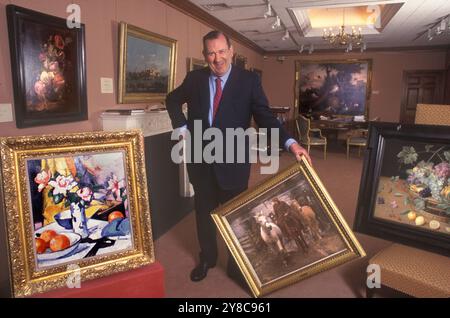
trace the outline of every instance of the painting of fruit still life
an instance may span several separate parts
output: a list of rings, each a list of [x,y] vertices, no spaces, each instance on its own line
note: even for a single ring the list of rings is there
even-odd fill
[[[449,127],[439,126],[434,128],[427,126],[401,126],[394,124],[374,124],[371,128],[372,135],[369,139],[373,147],[369,147],[371,154],[365,159],[369,164],[364,172],[367,180],[371,175],[377,181],[369,194],[368,184],[363,181],[358,208],[357,226],[364,230],[375,231],[381,236],[402,242],[439,251],[446,247],[449,254],[450,240],[450,156]],[[376,154],[377,162],[373,161]],[[376,231],[376,224],[380,232]]]
[[[65,19],[49,15],[13,5],[7,5],[7,14],[14,94],[14,101],[16,124],[18,128],[78,121],[87,119],[86,68],[85,63],[85,27],[82,23],[78,28],[68,28]]]
[[[153,262],[153,248],[151,234],[149,205],[146,190],[142,136],[139,132],[116,133],[94,133],[54,136],[2,138],[2,155],[7,159],[2,162],[3,180],[3,191],[11,255],[20,262],[11,263],[14,280],[26,274],[31,278],[14,282],[14,296],[24,296],[63,285],[65,275],[70,275],[69,266],[77,265],[84,279],[90,279],[141,266]],[[8,156],[19,156],[19,165],[12,164],[12,172],[8,168]],[[20,178],[19,184],[10,178]],[[47,277],[47,283],[43,283],[42,277]],[[16,218],[25,221],[15,223]],[[133,171],[139,172],[139,177]]]
[[[90,154],[67,157],[57,157],[27,160],[27,167],[32,199],[32,206],[38,268],[61,264],[70,261],[128,249],[132,246],[131,233],[126,186],[127,182],[124,171],[124,155],[121,151],[116,153]]]

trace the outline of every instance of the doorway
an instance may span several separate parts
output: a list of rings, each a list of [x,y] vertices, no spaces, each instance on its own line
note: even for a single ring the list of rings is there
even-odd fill
[[[429,104],[442,104],[444,93],[444,70],[416,70],[414,71],[404,71],[403,76],[403,92],[400,117],[400,123],[406,123],[413,124],[415,119],[416,107],[418,103]]]

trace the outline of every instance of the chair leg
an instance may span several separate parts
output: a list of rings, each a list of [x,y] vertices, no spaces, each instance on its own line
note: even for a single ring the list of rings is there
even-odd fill
[[[308,154],[310,154],[310,146],[308,143],[307,150]]]
[[[328,144],[324,144],[324,160],[326,160],[327,145]]]
[[[360,157],[361,153],[361,148],[362,147],[358,146],[358,157]]]
[[[347,142],[347,159],[349,159],[349,148],[350,146]]]

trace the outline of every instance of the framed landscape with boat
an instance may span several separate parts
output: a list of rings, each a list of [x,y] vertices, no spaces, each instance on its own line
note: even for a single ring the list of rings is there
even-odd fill
[[[177,51],[177,41],[173,39],[151,32],[124,22],[120,22],[119,27],[119,61],[118,84],[118,102],[123,104],[130,103],[145,103],[159,101],[164,101],[167,94],[174,88]]]
[[[370,127],[369,146],[369,153],[366,157],[359,196],[355,226],[355,230],[383,238],[450,255],[450,126],[401,125],[392,123],[373,123]]]
[[[77,271],[83,281],[150,264],[154,259],[143,153],[143,138],[141,132],[132,132],[104,133],[100,132],[80,134],[1,138],[2,172],[3,179],[2,192],[5,203],[2,209],[7,231],[11,269],[12,290],[15,297],[26,296],[65,286],[68,279]]]

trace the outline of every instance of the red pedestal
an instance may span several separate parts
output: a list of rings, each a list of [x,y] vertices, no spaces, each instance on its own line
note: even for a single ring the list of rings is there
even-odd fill
[[[48,293],[37,294],[32,297],[39,298],[160,298],[165,296],[164,283],[164,270],[162,266],[158,261],[154,263],[134,270],[124,272],[90,281],[81,282],[81,288],[63,288],[47,292]]]

